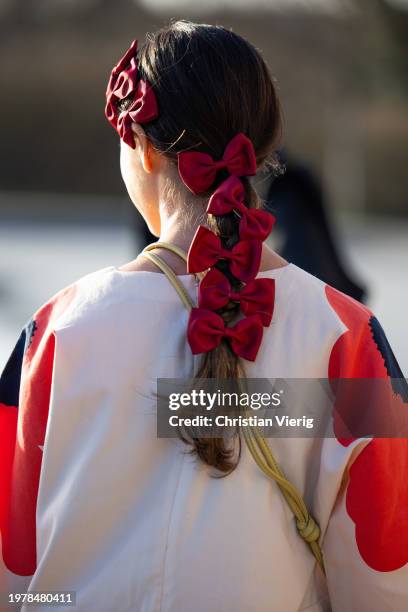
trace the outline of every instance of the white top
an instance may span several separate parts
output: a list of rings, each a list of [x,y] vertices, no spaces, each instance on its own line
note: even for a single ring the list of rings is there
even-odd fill
[[[195,362],[186,339],[188,313],[167,278],[159,272],[124,272],[110,266],[87,275],[60,291],[38,310],[25,327],[0,381],[0,434],[4,471],[0,480],[3,553],[0,557],[0,591],[76,591],[76,610],[83,612],[294,612],[299,610],[355,612],[408,610],[408,495],[403,462],[408,458],[406,440],[359,439],[345,442],[334,438],[268,438],[274,455],[290,481],[298,488],[319,525],[328,581],[322,575],[308,546],[299,538],[292,514],[276,484],[265,477],[244,445],[238,469],[223,479],[211,478],[209,468],[184,451],[188,448],[179,440],[156,438],[156,379],[192,377]],[[384,349],[389,346],[378,322],[368,309],[292,264],[257,275],[276,279],[276,296],[272,324],[267,328],[255,363],[245,362],[248,378],[327,378],[334,375],[387,377],[399,367]],[[179,276],[195,302],[197,289],[193,275]],[[43,604],[21,606],[23,611],[50,609]],[[52,609],[67,610],[61,603]]]

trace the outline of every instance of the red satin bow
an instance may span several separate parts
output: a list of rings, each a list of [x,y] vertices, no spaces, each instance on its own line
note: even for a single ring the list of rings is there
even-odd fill
[[[235,210],[239,212],[241,216],[239,231],[241,239],[258,239],[263,241],[267,238],[271,231],[275,222],[275,217],[270,213],[266,211],[255,209],[249,209],[244,205],[245,191],[243,183],[236,176],[232,176],[221,183],[208,202],[207,212],[214,215],[223,215],[231,212]]]
[[[130,61],[132,57],[136,55],[137,51],[137,45],[138,43],[136,39],[132,41],[132,42],[129,48],[115,66],[112,70],[111,74],[115,76],[119,75],[120,72],[126,68]],[[109,85],[108,88],[109,90]]]
[[[156,98],[153,90],[150,84],[142,79],[138,79],[137,61],[135,57],[137,50],[137,42],[135,39],[128,50],[112,71],[106,92],[106,96],[107,102],[105,108],[105,116],[120,136],[131,148],[135,148],[135,143],[131,127],[132,121],[138,123],[146,123],[157,117],[158,111]],[[117,101],[125,98],[134,93],[134,99],[130,106],[118,116],[117,107]]]
[[[242,133],[239,133],[233,137],[227,145],[221,160],[215,161],[212,156],[206,153],[194,151],[186,151],[178,154],[178,169],[180,176],[185,184],[193,193],[198,194],[202,193],[208,190],[214,182],[218,169],[226,168],[230,174],[237,176],[256,175],[256,158],[254,148],[251,140]]]
[[[258,272],[261,258],[262,244],[259,240],[245,240],[238,242],[231,250],[223,249],[220,238],[208,229],[200,225],[196,232],[188,252],[187,261],[187,268],[189,273],[198,273],[211,267],[220,259],[225,259],[229,260],[231,273],[239,280],[246,282],[255,277]]]
[[[232,350],[239,356],[250,361],[254,361],[261,343],[263,332],[263,328],[261,320],[256,314],[241,320],[233,327],[226,327],[224,321],[221,316],[211,311],[200,308],[193,308],[190,313],[187,332],[187,337],[193,354],[209,352],[218,346],[223,338],[227,338],[231,345]]]
[[[244,288],[237,292],[232,291],[231,285],[228,280],[222,272],[213,267],[206,275],[199,285],[198,294],[198,303],[200,308],[211,310],[216,310],[226,305],[229,300],[240,302],[240,306],[243,313],[248,316],[258,314],[264,326],[269,326],[271,322],[274,308],[275,284],[274,279],[261,278],[250,281]]]

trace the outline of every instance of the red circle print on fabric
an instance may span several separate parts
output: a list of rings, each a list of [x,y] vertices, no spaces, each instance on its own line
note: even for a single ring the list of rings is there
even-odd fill
[[[408,438],[381,438],[371,440],[350,466],[346,497],[346,510],[355,525],[356,543],[361,556],[367,565],[376,571],[387,572],[402,568],[408,561]],[[326,295],[330,304],[347,328],[333,346],[329,362],[328,379],[345,378],[370,378],[387,379],[389,387],[388,397],[393,409],[408,410],[408,389],[398,364],[379,322],[366,307],[331,287],[326,286]],[[353,439],[337,439],[346,447]]]
[[[35,571],[37,562],[36,555],[36,514],[38,491],[43,453],[44,438],[47,423],[52,380],[55,344],[54,324],[70,304],[76,292],[76,285],[71,285],[58,293],[37,311],[25,327],[2,374],[0,382],[0,446],[1,450],[0,507],[0,527],[2,538],[2,554],[4,563],[12,573],[23,576],[31,576]]]

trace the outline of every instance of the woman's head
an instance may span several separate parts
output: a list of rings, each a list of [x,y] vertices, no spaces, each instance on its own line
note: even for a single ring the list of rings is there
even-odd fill
[[[132,149],[122,141],[121,152],[121,165],[122,175],[130,196],[156,235],[160,232],[158,207],[160,199],[170,205],[198,207],[208,201],[209,195],[225,177],[221,171],[209,193],[194,197],[183,184],[177,172],[177,154],[182,151],[192,150],[210,153],[216,159],[220,159],[227,143],[239,132],[243,132],[253,143],[259,169],[266,163],[275,163],[274,153],[281,131],[281,118],[279,104],[272,80],[264,61],[256,49],[242,37],[222,27],[181,21],[177,21],[149,35],[137,54],[140,77],[152,84],[158,107],[158,117],[144,125],[133,124],[136,148]],[[133,101],[132,96],[119,102],[119,110],[125,110]]]

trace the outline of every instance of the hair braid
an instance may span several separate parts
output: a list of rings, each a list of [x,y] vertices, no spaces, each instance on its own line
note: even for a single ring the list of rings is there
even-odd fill
[[[237,391],[239,391],[239,379],[245,378],[245,369],[242,361],[232,349],[228,341],[223,339],[218,347],[204,354],[196,376],[197,379],[208,378],[236,380]],[[190,437],[194,446],[193,450],[204,463],[215,467],[226,475],[235,469],[239,461],[241,453],[241,439],[236,431],[236,435],[232,438],[233,444],[228,446],[225,438],[199,438]],[[208,215],[208,224],[214,233],[220,237],[223,248],[230,249],[239,241],[239,217],[234,213],[220,216]],[[217,311],[226,324],[231,323],[238,315],[240,311],[240,306],[238,302],[230,300],[225,306]],[[252,186],[248,177],[241,177],[245,190],[246,195],[245,202],[248,208],[258,208],[260,204],[259,197]],[[220,261],[215,265],[230,281],[233,291],[239,291],[244,284],[230,273],[228,264],[224,261]],[[236,454],[235,444],[238,439],[238,454]]]
[[[244,134],[253,144],[258,170],[267,166],[279,172],[280,166],[275,153],[281,134],[281,112],[280,105],[269,70],[257,49],[242,37],[225,28],[178,20],[149,35],[137,54],[138,63],[137,68],[141,78],[151,85],[157,104],[158,116],[143,122],[146,135],[156,150],[175,163],[180,152],[196,151],[213,155],[220,160],[226,144],[238,133]],[[234,435],[232,446],[228,444],[228,438],[196,438],[193,430],[178,430],[179,434],[203,462],[227,474],[235,468],[239,461],[241,442],[239,437],[239,455],[235,459],[236,439]],[[197,373],[197,380],[205,378],[228,379],[237,384],[246,376],[242,361],[232,349],[229,340],[222,339],[218,347],[204,354]],[[234,212],[222,215],[208,215],[208,226],[220,238],[223,249],[233,249],[239,240],[240,217]],[[260,208],[260,200],[246,175],[240,179],[245,189],[244,205],[250,208]],[[239,314],[241,303],[231,300],[217,312],[228,326]],[[234,277],[226,260],[220,259],[215,265],[228,279],[234,292],[241,290],[243,284]],[[130,139],[129,123],[126,111],[134,98],[121,97],[116,106],[116,112],[122,113],[122,124],[128,131],[123,134]],[[178,178],[174,179],[174,192],[179,192],[181,200],[188,198],[194,207],[194,198]],[[228,176],[228,172],[221,170],[212,191]]]

